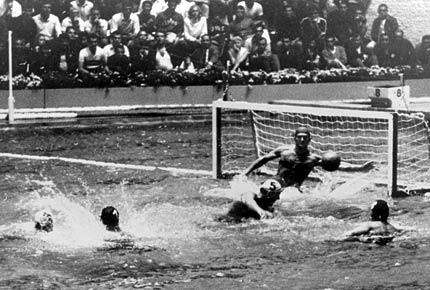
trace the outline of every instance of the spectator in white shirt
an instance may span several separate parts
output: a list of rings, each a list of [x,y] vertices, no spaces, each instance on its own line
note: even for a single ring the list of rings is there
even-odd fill
[[[4,0],[6,1],[1,1],[0,8],[0,16],[7,15],[9,15],[14,18],[19,16],[22,15],[22,8],[21,4],[14,0]]]
[[[177,6],[175,10],[175,12],[179,13],[184,19],[187,17],[188,17],[190,8],[194,5],[195,5],[195,2],[191,0],[181,0]]]
[[[166,10],[168,6],[165,0],[156,0],[151,2],[153,2],[153,3],[151,11],[151,15],[154,15],[156,18],[158,14]],[[143,3],[147,0],[142,0],[140,1],[139,10],[139,14],[143,9]]]
[[[117,31],[111,34],[111,43],[106,45],[103,49],[103,54],[106,60],[115,53],[115,47],[118,46],[123,46],[124,50],[124,54],[128,57],[130,57],[130,55],[129,50],[127,46],[122,44],[122,38],[121,34]]]
[[[34,20],[38,29],[38,34],[43,35],[47,37],[47,39],[52,39],[58,37],[62,33],[61,29],[61,25],[58,17],[52,14],[51,13],[51,5],[49,2],[45,2],[42,6],[41,13],[33,17]]]
[[[90,19],[85,22],[84,27],[85,32],[89,33],[93,33],[100,37],[104,37],[109,36],[108,23],[106,20],[101,18],[101,14],[99,9],[95,7],[91,10],[91,14]]]
[[[123,2],[122,8],[122,12],[113,15],[110,21],[110,32],[112,33],[116,31],[120,32],[124,39],[129,39],[137,35],[140,30],[139,18],[136,14],[132,13],[132,6],[131,2]]]
[[[81,50],[79,54],[79,72],[85,77],[95,77],[96,73],[100,72],[104,69],[106,61],[101,49],[98,45],[98,39],[96,35],[93,34],[88,37],[89,41],[88,46]]]
[[[79,16],[79,11],[76,7],[71,6],[69,10],[69,16],[63,19],[62,23],[61,24],[62,28],[62,32],[64,33],[68,27],[72,26],[75,30],[79,32],[83,32],[84,31],[85,23]]]
[[[70,5],[75,8],[78,9],[79,13],[79,17],[84,21],[86,21],[89,19],[91,12],[91,11],[94,6],[95,5],[91,2],[86,0],[75,0],[70,2]]]
[[[187,42],[188,46],[195,49],[201,42],[201,37],[208,34],[207,23],[206,18],[202,16],[201,10],[199,6],[193,5],[190,9],[188,15],[184,20],[184,37]]]
[[[256,20],[261,19],[261,18],[263,15],[263,9],[261,5],[253,0],[245,0],[243,1],[242,1],[237,4],[238,6],[240,5],[244,7],[245,7],[245,17],[251,18],[252,20]]]

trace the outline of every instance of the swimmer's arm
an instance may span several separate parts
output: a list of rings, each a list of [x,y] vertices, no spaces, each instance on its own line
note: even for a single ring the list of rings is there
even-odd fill
[[[258,213],[261,219],[268,218],[272,217],[272,213],[266,211],[259,206],[258,205],[255,200],[255,198],[254,200],[255,194],[251,192],[245,192],[247,193],[243,193],[240,198],[240,201],[246,204],[247,206],[253,210]]]
[[[286,151],[287,150],[291,150],[291,146],[287,145],[286,146],[282,146],[277,148],[273,150],[267,154],[255,160],[241,175],[247,176],[248,175],[255,170],[266,164],[268,162],[275,159],[280,157],[282,152]]]
[[[368,171],[374,168],[374,163],[373,161],[369,161],[361,165],[357,165],[342,161],[338,169],[338,170],[348,172],[364,171]]]
[[[366,225],[362,225],[353,230],[348,233],[347,234],[348,237],[354,236],[358,236],[369,233],[371,229],[370,227]]]

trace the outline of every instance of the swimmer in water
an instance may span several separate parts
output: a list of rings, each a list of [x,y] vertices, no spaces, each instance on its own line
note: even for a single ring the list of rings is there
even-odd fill
[[[233,203],[227,214],[218,218],[219,221],[234,222],[239,222],[249,218],[258,219],[270,218],[273,217],[274,209],[273,205],[279,198],[282,188],[279,182],[274,179],[268,179],[262,183],[257,193],[250,191],[242,193],[239,199]]]
[[[402,232],[402,230],[395,227],[388,222],[389,211],[389,207],[386,201],[382,200],[378,200],[371,206],[371,221],[365,223],[348,233],[344,241],[358,241],[368,243],[386,244],[388,242],[392,241],[395,235],[396,234]]]
[[[51,232],[53,229],[53,219],[52,215],[49,211],[45,210],[40,210],[35,214],[34,219],[35,224],[35,228],[39,231]]]
[[[100,218],[102,222],[106,227],[108,231],[120,232],[121,230],[119,226],[119,213],[117,209],[112,206],[108,206],[104,208],[103,207]]]

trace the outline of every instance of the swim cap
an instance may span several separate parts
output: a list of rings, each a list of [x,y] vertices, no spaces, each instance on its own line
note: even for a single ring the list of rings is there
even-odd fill
[[[266,194],[270,192],[271,193],[279,193],[282,191],[282,187],[280,183],[275,179],[268,179],[261,184],[260,189],[261,194],[265,195]]]
[[[295,136],[297,136],[299,134],[305,134],[309,136],[310,136],[310,132],[308,128],[304,127],[300,127],[296,129],[294,135]]]
[[[372,221],[376,221],[387,222],[387,221],[389,214],[389,208],[387,202],[383,200],[376,200],[376,202],[372,205],[371,210],[371,217]]]
[[[53,230],[53,220],[52,215],[49,211],[45,210],[40,210],[35,214],[34,219],[35,224],[35,228],[39,230],[43,230],[47,232],[49,232]]]
[[[102,223],[106,226],[108,230],[118,230],[119,218],[119,213],[116,208],[112,206],[108,206],[104,208],[103,207],[101,214],[100,219],[101,217]]]

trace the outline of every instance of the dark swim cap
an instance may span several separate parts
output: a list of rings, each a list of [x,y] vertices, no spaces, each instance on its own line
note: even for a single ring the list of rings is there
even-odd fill
[[[310,132],[308,128],[304,127],[300,127],[296,129],[294,135],[295,136],[297,136],[299,134],[305,134],[309,136],[310,136]]]
[[[103,209],[100,217],[101,219],[103,224],[106,225],[107,229],[109,230],[113,230],[115,231],[119,224],[119,213],[116,208],[115,208],[112,206],[108,206],[104,208]]]
[[[372,221],[376,221],[387,222],[387,221],[389,214],[389,208],[387,202],[383,200],[378,200],[372,205],[371,210],[371,217]]]

